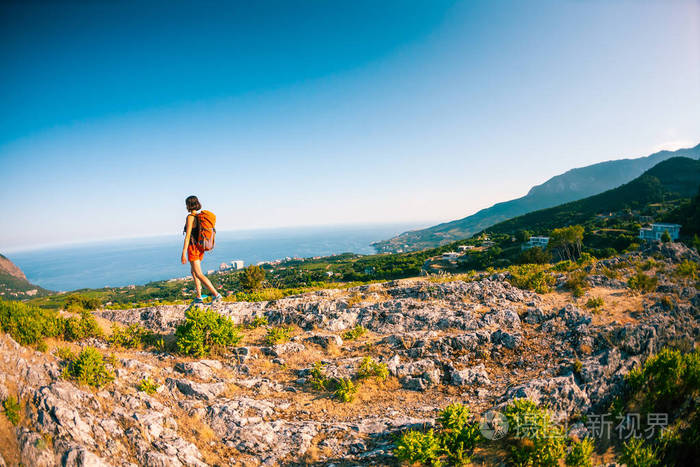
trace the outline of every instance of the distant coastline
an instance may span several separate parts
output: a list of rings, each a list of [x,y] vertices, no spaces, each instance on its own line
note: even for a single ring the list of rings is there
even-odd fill
[[[183,239],[181,235],[161,236],[91,242],[16,251],[11,254],[11,258],[25,273],[31,282],[50,290],[67,291],[85,288],[119,287],[184,277],[189,274],[189,266],[179,264],[179,253]],[[218,270],[220,263],[241,260],[247,265],[265,261],[274,261],[289,257],[303,257],[324,256],[347,252],[370,254],[376,252],[370,243],[401,233],[410,228],[417,228],[415,224],[385,224],[265,229],[218,232],[216,249],[205,257],[204,270]]]

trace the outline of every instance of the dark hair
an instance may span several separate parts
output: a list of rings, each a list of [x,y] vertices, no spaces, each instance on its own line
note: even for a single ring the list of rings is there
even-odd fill
[[[201,205],[201,204],[196,196],[192,195],[192,196],[187,197],[185,201],[187,210],[190,211],[196,210],[200,210],[202,206]]]

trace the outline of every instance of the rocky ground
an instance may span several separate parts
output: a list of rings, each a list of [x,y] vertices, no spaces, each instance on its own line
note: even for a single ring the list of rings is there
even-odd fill
[[[269,302],[223,304],[216,310],[244,326],[258,316],[265,316],[270,325],[293,325],[292,339],[272,346],[265,342],[266,327],[245,330],[240,346],[228,354],[197,360],[170,353],[114,349],[102,340],[81,343],[115,355],[116,381],[96,391],[61,377],[62,361],[52,354],[53,342],[46,353],[20,346],[7,335],[0,334],[0,392],[18,394],[25,403],[21,423],[15,428],[3,417],[0,423],[0,451],[7,465],[155,466],[210,465],[392,464],[395,435],[402,430],[432,423],[437,412],[454,401],[468,404],[477,415],[519,397],[529,397],[571,422],[570,427],[585,435],[581,415],[603,413],[625,375],[635,365],[665,345],[695,345],[700,335],[699,300],[694,280],[679,277],[675,271],[681,260],[699,261],[697,254],[680,245],[661,245],[645,251],[603,261],[588,267],[586,296],[576,299],[560,287],[547,295],[521,290],[509,284],[507,274],[481,275],[471,282],[421,279],[395,281],[343,290],[326,290]],[[370,379],[361,383],[353,401],[345,403],[309,385],[310,370],[315,362],[324,362],[327,375],[353,377],[365,355],[387,364],[390,374],[386,380]],[[112,322],[126,325],[136,323],[168,336],[184,315],[184,305],[96,312],[107,333]],[[628,289],[627,279],[649,256],[657,259],[647,273],[660,279],[655,292],[643,294]],[[475,464],[492,465],[504,460],[501,452],[489,449],[476,451]],[[157,393],[149,395],[136,389],[139,382],[148,376],[161,385]],[[359,324],[369,331],[358,339],[344,340],[342,334]],[[584,305],[591,296],[603,298],[603,306],[594,313]],[[596,462],[610,462],[612,453],[598,452]],[[617,277],[602,274],[613,269]]]

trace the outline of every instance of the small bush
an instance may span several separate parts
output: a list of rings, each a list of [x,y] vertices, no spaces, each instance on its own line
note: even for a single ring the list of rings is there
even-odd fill
[[[606,277],[610,279],[616,279],[619,277],[619,273],[620,272],[615,269],[610,268],[606,267],[601,268],[601,273]]]
[[[243,270],[239,275],[239,281],[242,287],[246,290],[254,290],[259,288],[265,278],[265,271],[261,267],[252,265]]]
[[[604,300],[600,297],[593,297],[595,298],[590,298],[586,303],[586,307],[595,311],[599,311],[599,310],[604,304]]]
[[[55,355],[59,358],[63,360],[69,361],[74,359],[76,358],[76,354],[68,347],[57,347],[54,351]]]
[[[316,362],[311,368],[309,381],[314,389],[322,391],[328,390],[330,385],[330,381],[324,372],[325,365],[321,362]]]
[[[155,394],[160,386],[154,381],[149,377],[141,380],[138,386],[138,390],[142,391],[150,395]]]
[[[256,315],[254,319],[249,323],[248,327],[252,329],[255,328],[268,325],[268,320],[266,316],[262,315]]]
[[[59,316],[57,312],[53,310],[48,310],[27,305],[21,302],[0,300],[0,327],[21,345],[32,345],[38,343],[47,337],[58,337],[63,335],[65,328],[65,320]]]
[[[337,399],[343,402],[348,402],[352,401],[357,390],[357,387],[350,378],[334,378],[334,387],[335,385],[334,395]]]
[[[592,467],[592,462],[591,458],[594,448],[594,444],[590,439],[586,438],[580,441],[574,441],[570,450],[565,459],[565,465],[573,467]]]
[[[103,335],[102,331],[93,315],[89,312],[85,310],[79,311],[79,317],[73,316],[67,319],[65,323],[65,329],[64,336],[67,341],[75,341],[90,337],[99,337]]]
[[[697,270],[697,262],[686,260],[681,263],[677,266],[676,272],[678,276],[688,278],[695,281],[698,277]]]
[[[468,407],[462,404],[451,404],[441,411],[438,416],[437,420],[442,429],[440,434],[442,447],[447,460],[450,465],[461,465],[469,463],[474,450],[477,445],[482,439],[478,423],[473,421]]]
[[[658,465],[659,461],[654,450],[649,446],[645,445],[643,440],[634,438],[623,445],[623,451],[620,459],[621,463],[625,464],[629,467],[652,467]]]
[[[185,315],[185,322],[177,327],[175,333],[177,350],[182,353],[196,357],[208,355],[214,351],[220,351],[237,344],[242,338],[236,326],[231,319],[211,310],[202,310],[194,308],[187,311]]]
[[[107,384],[114,380],[115,376],[111,371],[106,368],[102,355],[94,347],[85,347],[74,359],[70,360],[64,370],[64,376],[77,380],[79,383],[84,384],[98,388]]]
[[[398,459],[402,461],[415,462],[436,466],[445,464],[450,465],[464,465],[469,463],[475,447],[482,441],[478,423],[473,420],[468,407],[461,404],[453,404],[448,406],[439,413],[437,420],[439,427],[437,431],[432,429],[425,432],[411,430],[404,432],[397,441],[397,446],[394,452]]]
[[[153,344],[156,339],[156,337],[154,333],[142,326],[137,324],[132,324],[127,327],[124,327],[113,324],[112,327],[112,333],[108,341],[114,346],[129,349],[139,348],[146,344]]]
[[[641,403],[645,412],[671,412],[687,395],[700,391],[700,350],[683,355],[680,351],[664,348],[655,355],[649,358],[641,368],[632,369],[626,379],[629,385],[631,392],[638,393],[637,398]]]
[[[671,237],[668,231],[664,231],[660,239],[662,242],[663,243],[668,243],[672,241]]]
[[[537,247],[534,247],[523,251],[518,258],[518,262],[521,264],[545,264],[550,262],[552,258],[551,251]]]
[[[265,340],[269,345],[273,345],[289,341],[291,337],[291,328],[283,326],[277,326],[269,329],[267,334]]]
[[[439,460],[442,454],[441,442],[432,429],[426,432],[422,432],[414,430],[409,430],[403,433],[397,442],[397,446],[394,451],[397,458],[401,461],[413,463],[419,462],[419,463],[438,466],[442,464]]]
[[[20,418],[21,406],[17,398],[13,396],[9,396],[3,403],[5,414],[9,421],[15,426],[19,425]]]
[[[70,311],[90,310],[94,310],[98,308],[102,305],[99,299],[95,298],[88,297],[84,295],[77,294],[73,294],[66,297],[65,301],[63,306],[65,310]]]
[[[360,379],[368,378],[372,377],[376,377],[381,380],[386,380],[389,373],[387,365],[384,363],[379,363],[374,361],[372,358],[373,357],[365,356],[361,362],[357,374],[357,378]]]
[[[631,277],[628,282],[628,285],[631,289],[639,291],[643,293],[647,292],[651,292],[655,290],[658,281],[656,277],[649,276],[640,271]]]
[[[524,465],[557,466],[565,454],[565,439],[562,430],[551,421],[549,413],[545,410],[538,408],[534,402],[526,399],[517,399],[507,406],[504,411],[509,427],[509,433],[512,437],[511,442],[510,459],[513,464]]]
[[[555,281],[554,277],[548,272],[544,266],[530,264],[519,266],[513,266],[509,268],[510,276],[509,280],[513,286],[523,289],[532,290],[538,293],[548,293]]]
[[[564,286],[567,290],[571,291],[574,297],[578,298],[584,295],[585,291],[588,287],[586,281],[587,275],[585,271],[579,270],[575,270],[568,274],[567,280],[564,284]]]
[[[362,336],[367,333],[367,329],[361,325],[356,325],[355,327],[345,332],[341,337],[345,340],[353,340],[358,338]]]

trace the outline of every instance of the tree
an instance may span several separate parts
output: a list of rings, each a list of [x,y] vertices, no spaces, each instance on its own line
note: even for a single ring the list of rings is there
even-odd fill
[[[671,237],[668,231],[664,231],[662,235],[661,236],[661,241],[664,243],[670,243],[671,241]]]
[[[242,287],[247,290],[254,290],[260,287],[261,283],[265,278],[265,271],[260,267],[251,265],[243,270],[243,271],[239,276],[239,281]]]
[[[693,238],[692,243],[693,247],[698,251],[700,251],[700,238],[696,233]]]
[[[521,253],[518,261],[522,264],[543,264],[548,263],[551,259],[551,253],[538,247],[535,247],[525,250]]]
[[[524,230],[520,230],[515,234],[516,239],[520,242],[526,242],[530,239],[531,235],[530,231]]]
[[[550,236],[549,247],[557,252],[560,258],[573,261],[577,259],[581,252],[584,229],[584,227],[580,225],[571,226],[555,229],[551,232]]]

